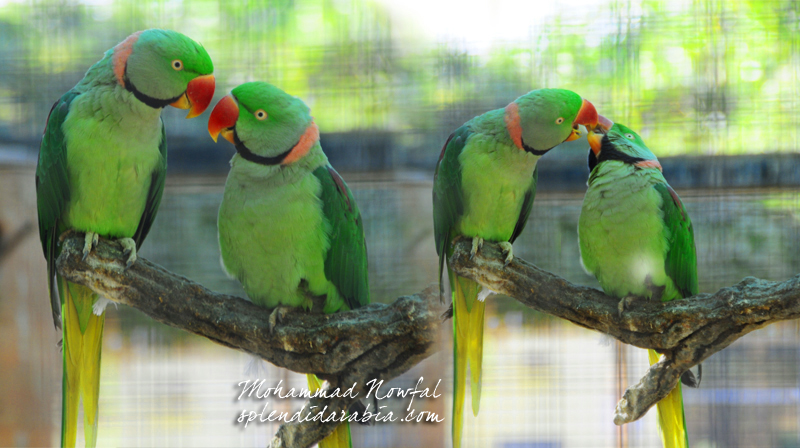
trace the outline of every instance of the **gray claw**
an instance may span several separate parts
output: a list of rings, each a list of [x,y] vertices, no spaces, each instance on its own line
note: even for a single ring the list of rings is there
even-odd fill
[[[479,250],[481,249],[484,242],[483,238],[479,237],[473,237],[472,242],[472,246],[469,259],[472,260]]]
[[[82,261],[84,261],[92,250],[96,247],[99,241],[99,234],[92,232],[85,232],[85,241],[82,256]]]
[[[274,309],[270,315],[269,320],[269,328],[270,334],[273,334],[275,327],[280,324],[280,321],[291,311],[290,307],[280,305]]]
[[[123,249],[123,256],[127,257],[126,260],[126,264],[125,268],[126,270],[134,264],[137,259],[137,252],[136,245],[135,241],[131,238],[122,238],[118,240]]]
[[[619,301],[618,306],[618,314],[621,318],[623,314],[627,306],[628,306],[634,302],[632,301],[636,298],[633,296],[627,296],[625,297]]]
[[[503,268],[507,267],[513,259],[513,248],[511,242],[502,242],[498,243],[502,250],[502,252],[505,256]]]

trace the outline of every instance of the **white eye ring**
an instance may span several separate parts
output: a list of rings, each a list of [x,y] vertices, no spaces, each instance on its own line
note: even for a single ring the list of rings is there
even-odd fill
[[[173,69],[177,71],[181,71],[183,68],[183,64],[181,60],[177,59],[175,60],[173,60],[171,64]]]
[[[260,121],[262,121],[266,119],[268,115],[263,109],[260,109],[254,112],[254,116]]]
[[[625,134],[625,137],[631,140],[634,140],[634,138],[633,134],[629,133]]]
[[[562,117],[560,117],[556,119],[555,123],[558,125],[562,124],[564,122],[564,118]]]

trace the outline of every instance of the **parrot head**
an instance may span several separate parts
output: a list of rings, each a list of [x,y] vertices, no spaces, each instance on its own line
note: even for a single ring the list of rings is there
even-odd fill
[[[201,114],[210,104],[215,88],[215,82],[213,74],[213,64],[207,52],[201,45],[184,35],[175,31],[156,29],[151,29],[134,33],[112,49],[113,72],[118,83],[134,94],[137,99],[154,108],[160,108],[170,105],[183,109],[190,109],[187,118],[192,118]]]
[[[621,124],[612,122],[601,115],[597,129],[590,129],[587,136],[590,146],[588,161],[590,172],[601,162],[608,160],[618,160],[642,168],[653,168],[661,170],[662,168],[657,158],[645,144],[643,140],[636,132]]]
[[[290,95],[276,87],[264,82],[249,82],[235,88],[218,102],[211,114],[208,125],[209,134],[215,142],[220,134],[236,146],[237,151],[243,158],[265,165],[286,165],[302,158],[319,139],[319,129],[314,122],[307,105],[300,99]]]
[[[518,148],[537,155],[541,155],[561,143],[574,140],[580,137],[579,125],[583,125],[590,129],[596,127],[598,122],[598,113],[592,104],[572,91],[561,89],[538,89],[530,92],[518,98],[505,108],[505,123],[513,142]]]

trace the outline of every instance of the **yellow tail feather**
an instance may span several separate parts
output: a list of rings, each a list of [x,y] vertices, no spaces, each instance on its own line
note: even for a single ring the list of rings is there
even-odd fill
[[[337,427],[334,431],[318,443],[319,448],[352,448],[352,443],[350,431],[350,427],[348,422],[344,422]],[[309,390],[313,393],[322,386],[322,382],[314,374],[306,374]]]
[[[657,405],[658,425],[664,448],[689,448],[682,396],[682,390],[680,380],[676,387],[663,399]],[[659,361],[659,354],[653,350],[648,350],[648,355],[651,366]]]
[[[80,285],[69,283],[59,277],[58,284],[62,304],[63,336],[62,344],[63,358],[62,423],[62,447],[74,447],[77,439],[77,420],[79,403],[82,397],[84,412],[84,424],[85,446],[91,448],[96,447],[100,369],[104,315],[98,316],[92,314],[92,306],[97,297],[91,290]]]
[[[451,284],[453,288],[452,298],[453,308],[454,380],[453,397],[453,421],[452,425],[453,447],[458,448],[461,442],[463,423],[463,410],[465,398],[467,364],[470,368],[472,403],[473,415],[477,416],[479,411],[481,391],[483,340],[485,302],[476,301],[481,286],[470,280],[458,277],[450,272]]]

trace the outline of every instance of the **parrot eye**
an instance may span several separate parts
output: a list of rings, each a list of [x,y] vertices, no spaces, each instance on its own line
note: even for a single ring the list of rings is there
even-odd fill
[[[558,125],[562,124],[564,122],[564,118],[562,117],[560,117],[556,119],[555,123]]]
[[[624,135],[626,136],[625,137],[631,140],[634,140],[634,138],[633,134],[629,133]]]
[[[258,109],[254,114],[257,119],[261,121],[265,120],[267,117],[267,113],[262,109]]]
[[[173,60],[171,64],[173,69],[177,71],[179,71],[183,69],[183,64],[181,60],[177,59],[175,60]]]

